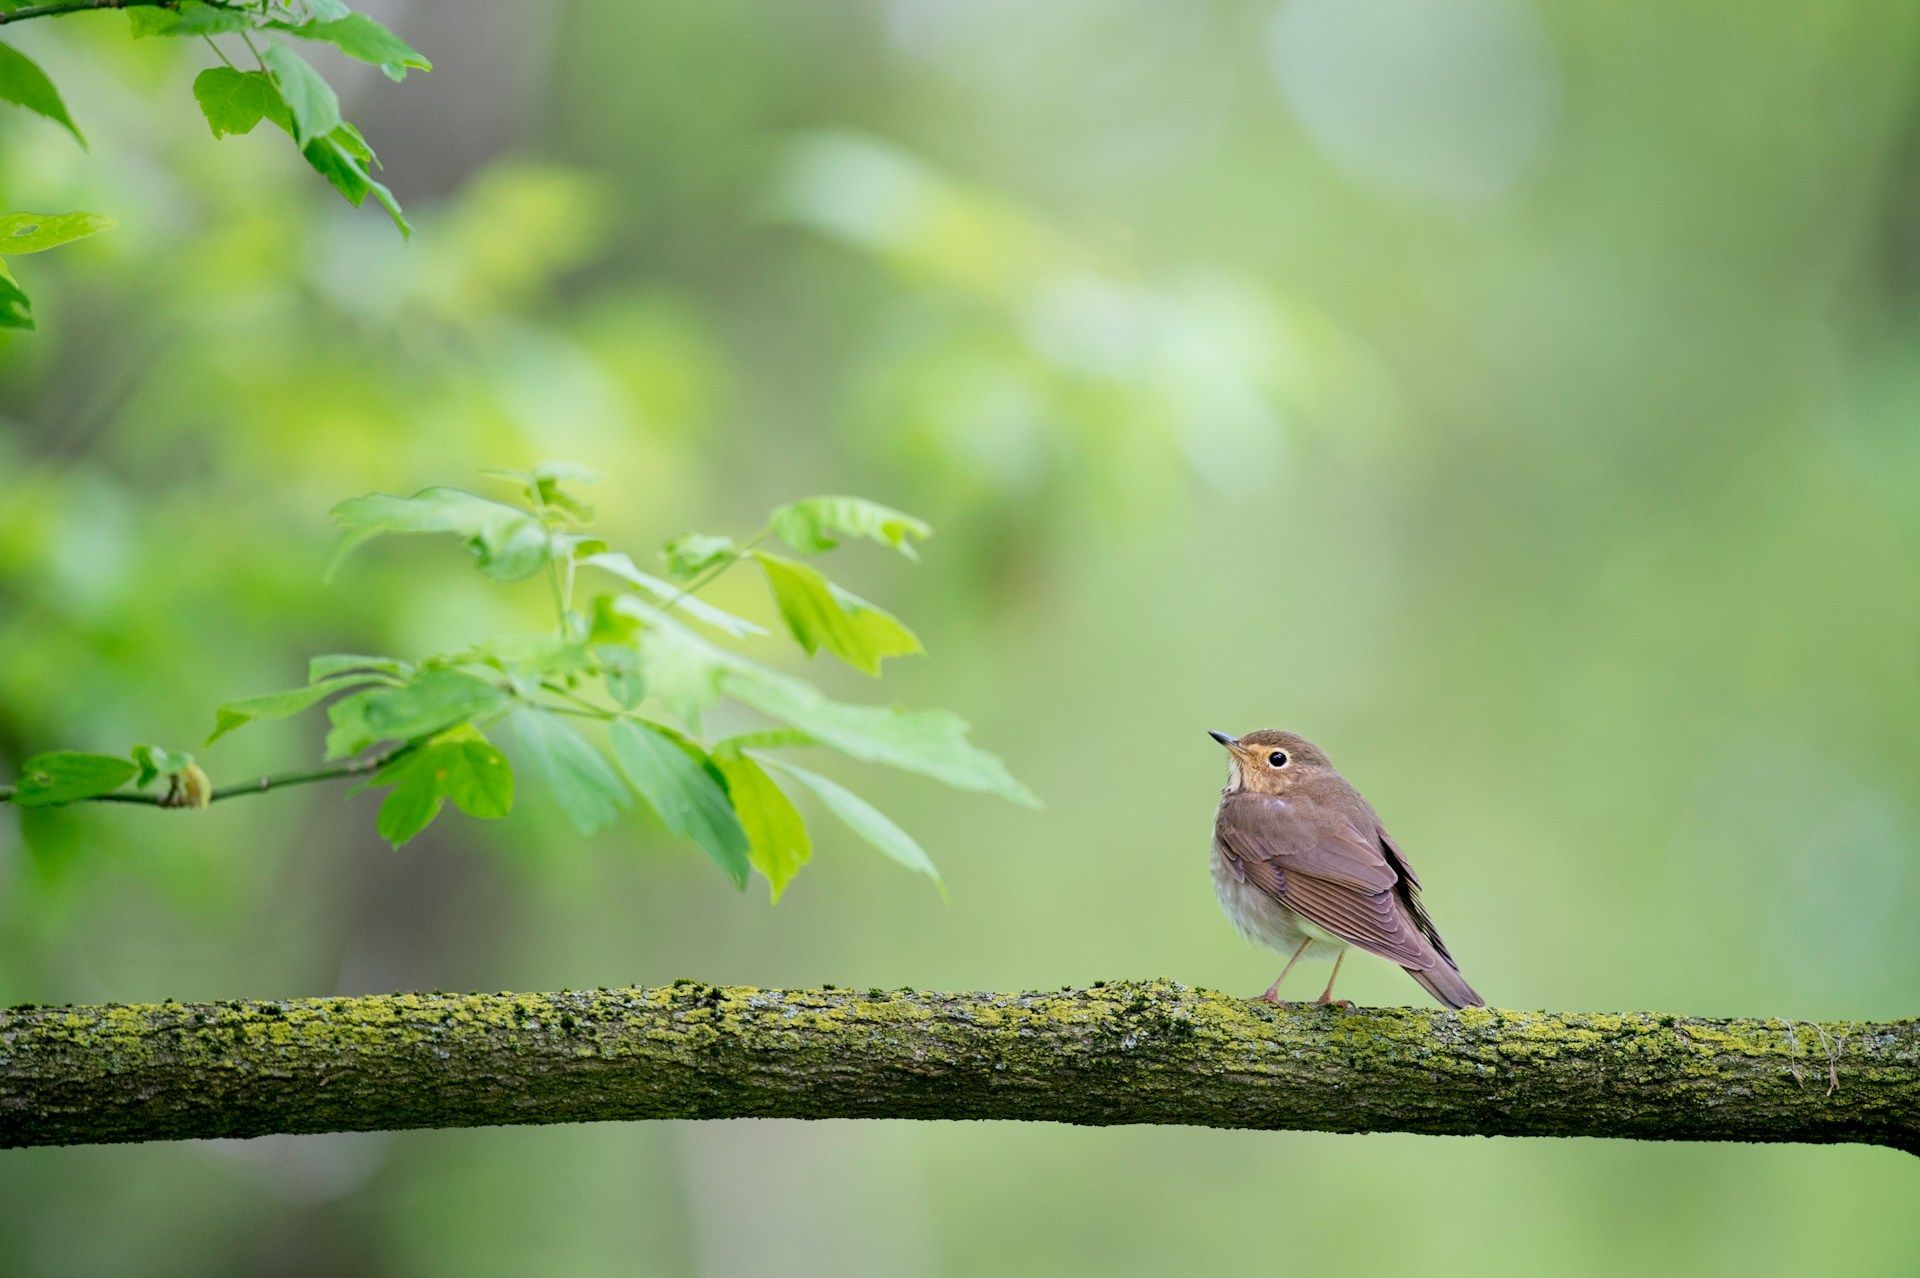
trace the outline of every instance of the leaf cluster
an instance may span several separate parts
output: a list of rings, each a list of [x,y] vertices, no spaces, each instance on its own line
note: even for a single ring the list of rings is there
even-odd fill
[[[383,793],[378,832],[397,847],[417,836],[450,805],[471,816],[494,820],[510,813],[523,775],[536,780],[583,835],[601,831],[642,802],[669,832],[695,843],[739,887],[757,870],[777,898],[812,855],[812,838],[794,796],[805,794],[892,860],[938,880],[932,861],[914,838],[860,795],[788,757],[797,749],[822,748],[1024,804],[1038,803],[996,757],[970,743],[965,722],[947,712],[835,701],[808,681],[752,657],[741,645],[771,640],[767,627],[703,599],[699,592],[738,565],[758,568],[788,640],[808,656],[822,651],[875,677],[887,659],[922,652],[918,638],[895,615],[839,585],[806,559],[850,541],[869,541],[911,556],[927,525],[878,503],[845,496],[813,497],[778,508],[752,537],[685,534],[664,545],[658,575],[587,530],[594,513],[581,491],[598,478],[576,464],[550,463],[529,471],[491,472],[511,496],[434,486],[405,497],[376,493],[341,502],[332,513],[342,535],[330,572],[367,543],[391,536],[439,536],[456,540],[479,572],[502,583],[544,578],[552,598],[555,624],[549,633],[498,636],[454,652],[409,659],[389,655],[331,654],[312,659],[304,685],[218,706],[210,742],[260,719],[285,718],[324,706],[326,770],[297,779],[353,775]],[[142,746],[128,758],[60,752],[30,758],[11,797],[21,805],[40,806],[106,797],[168,776],[167,807],[205,803],[205,777],[186,754]],[[756,721],[743,730],[708,738],[702,727],[724,705],[729,721]]]
[[[200,72],[193,83],[193,94],[215,138],[251,132],[264,119],[288,134],[307,163],[356,208],[370,198],[384,208],[403,235],[411,234],[410,224],[390,189],[373,175],[380,168],[378,157],[359,130],[342,116],[337,93],[300,52],[301,45],[328,45],[346,56],[379,67],[391,80],[402,80],[410,70],[431,71],[431,64],[391,30],[339,0],[171,0],[167,3],[130,4],[126,9],[134,37],[200,38],[212,48],[223,64]],[[0,215],[0,328],[34,328],[30,300],[5,262],[6,256],[37,252],[111,227],[114,220],[95,213]],[[83,148],[86,139],[53,81],[37,63],[13,46],[0,41],[0,98],[64,127]],[[35,228],[10,238],[4,227],[8,223]],[[234,43],[233,53],[252,65],[243,69],[221,39]],[[0,17],[22,6],[0,2]],[[71,12],[94,6],[75,4]]]

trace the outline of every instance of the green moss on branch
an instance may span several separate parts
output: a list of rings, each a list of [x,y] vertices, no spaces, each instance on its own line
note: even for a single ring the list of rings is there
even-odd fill
[[[1278,1008],[1160,981],[1024,994],[752,989],[694,984],[553,994],[404,995],[263,1002],[17,1008],[0,1014],[0,1147],[618,1119],[738,1117],[984,1119],[1278,1129],[1883,1144],[1920,1153],[1920,1022],[1828,1023],[1683,1018],[1643,1013],[1576,1014],[1388,1009]]]

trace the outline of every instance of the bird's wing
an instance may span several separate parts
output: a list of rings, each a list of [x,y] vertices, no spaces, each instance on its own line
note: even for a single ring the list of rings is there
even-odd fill
[[[1305,796],[1285,798],[1242,791],[1227,798],[1216,826],[1226,853],[1249,881],[1320,927],[1349,942],[1409,968],[1428,968],[1447,960],[1412,892],[1411,873],[1403,877],[1396,852],[1389,852],[1369,811],[1346,813],[1348,804],[1317,802]]]
[[[1389,862],[1399,873],[1401,882],[1395,891],[1415,925],[1442,958],[1450,964],[1454,963],[1445,943],[1424,907],[1419,895],[1420,881],[1397,843],[1376,823],[1379,843]]]

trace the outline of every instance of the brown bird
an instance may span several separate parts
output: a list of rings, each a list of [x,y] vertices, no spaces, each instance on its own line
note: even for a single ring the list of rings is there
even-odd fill
[[[1369,804],[1313,744],[1292,733],[1264,729],[1237,738],[1218,732],[1210,733],[1232,756],[1231,774],[1216,813],[1211,873],[1223,910],[1245,937],[1291,956],[1263,999],[1279,1004],[1278,988],[1294,964],[1311,949],[1334,957],[1334,970],[1317,1002],[1327,1005],[1346,947],[1354,945],[1399,964],[1433,996],[1447,1007],[1484,1006],[1484,1001],[1464,979],[1418,897],[1419,880]]]

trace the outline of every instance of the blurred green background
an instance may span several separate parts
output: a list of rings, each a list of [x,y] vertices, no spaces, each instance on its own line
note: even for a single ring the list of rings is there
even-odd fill
[[[566,456],[604,471],[603,527],[638,552],[685,528],[749,531],[773,503],[817,490],[866,493],[935,523],[923,565],[849,549],[833,571],[916,626],[932,655],[892,665],[882,685],[815,663],[836,695],[958,708],[1050,806],[1035,814],[886,772],[837,769],[924,839],[952,901],[823,822],[815,860],[775,909],[639,818],[584,842],[536,798],[494,825],[450,816],[397,856],[375,838],[372,799],[312,788],[180,814],[108,807],[0,819],[0,1004],[704,981],[1015,989],[1154,975],[1255,995],[1279,969],[1219,917],[1206,872],[1208,826],[1225,761],[1204,730],[1286,726],[1320,741],[1413,852],[1436,916],[1474,983],[1500,1006],[1826,1018],[1911,1016],[1920,1000],[1920,429],[1920,12],[1865,4],[1529,5],[1513,0],[1160,4],[1144,0],[368,4],[437,64],[401,85],[325,60],[419,228],[405,244],[378,211],[346,209],[278,138],[209,139],[187,89],[205,49],[126,38],[119,14],[29,24],[19,39],[63,84],[94,150],[17,111],[0,118],[0,179],[12,207],[110,211],[119,229],[20,266],[43,331],[0,339],[0,756],[200,740],[217,701],[296,683],[315,651],[436,651],[488,627],[541,624],[539,590],[484,583],[444,544],[370,555],[323,588],[332,502]],[[1920,1162],[1888,1151],[963,1125],[736,1122],[365,1135],[0,1153],[0,1269],[10,1274],[1123,1273],[1409,1266],[1420,1273],[1913,1272],[1920,1267]],[[229,737],[204,756],[216,779],[316,757],[318,716]],[[1362,957],[1341,988],[1364,1002],[1422,1002],[1403,973]],[[765,613],[744,576],[716,601]]]

